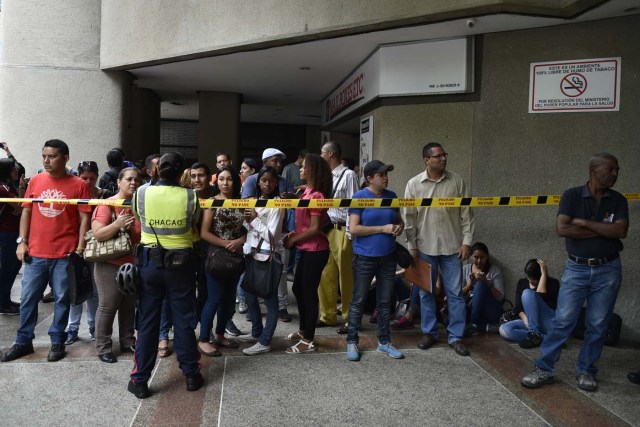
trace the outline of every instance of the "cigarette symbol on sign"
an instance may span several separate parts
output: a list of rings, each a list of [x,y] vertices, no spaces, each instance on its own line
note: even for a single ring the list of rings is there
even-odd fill
[[[587,81],[585,77],[577,73],[573,73],[566,76],[562,79],[560,84],[560,88],[563,94],[569,97],[576,97],[582,95],[586,91],[587,85]]]

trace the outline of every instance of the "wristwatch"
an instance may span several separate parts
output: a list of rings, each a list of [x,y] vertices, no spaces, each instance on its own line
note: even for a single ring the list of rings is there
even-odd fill
[[[27,241],[26,239],[22,237],[18,237],[16,240],[16,243],[18,244],[25,243],[26,245]]]

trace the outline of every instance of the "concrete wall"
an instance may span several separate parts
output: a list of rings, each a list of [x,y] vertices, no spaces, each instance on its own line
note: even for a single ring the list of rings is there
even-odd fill
[[[106,73],[99,70],[100,22],[100,0],[69,0],[62,2],[51,2],[44,0],[4,0],[0,17],[0,126],[0,140],[7,141],[16,157],[25,165],[28,174],[34,173],[41,165],[41,150],[45,141],[52,138],[62,139],[69,144],[71,156],[70,165],[75,166],[82,160],[97,160],[102,170],[106,167],[105,153],[111,148],[121,145],[123,116],[122,105],[129,79],[125,73]]]
[[[170,58],[187,58],[209,53],[224,53],[250,48],[271,46],[316,39],[329,36],[338,36],[406,25],[412,25],[489,13],[510,12],[550,15],[564,17],[572,15],[600,1],[596,0],[522,0],[466,0],[462,1],[436,0],[425,1],[421,0],[245,0],[241,1],[225,0],[191,1],[187,0],[102,0],[102,40],[101,63],[103,68],[120,67],[136,64],[163,62]]]
[[[617,156],[620,162],[621,172],[615,189],[621,192],[638,192],[640,179],[639,159],[640,113],[640,16],[544,29],[489,35],[484,36],[481,101],[475,105],[473,141],[472,188],[474,195],[510,195],[561,194],[565,189],[585,183],[588,179],[587,163],[591,154],[605,150]],[[622,56],[621,91],[621,107],[619,112],[528,114],[529,63],[533,62]],[[512,289],[528,258],[541,257],[549,260],[551,273],[556,277],[561,277],[566,256],[564,241],[555,234],[556,207],[528,207],[524,208],[496,208],[476,209],[476,238],[485,242],[494,252]],[[640,302],[640,291],[635,282],[640,273],[640,264],[635,260],[640,249],[640,203],[630,202],[631,225],[622,255],[624,281],[615,311],[623,317],[625,338],[640,340],[640,316],[637,307]]]
[[[485,35],[483,44],[479,101],[381,107],[371,112],[374,118],[374,157],[397,166],[390,176],[390,188],[402,194],[407,180],[424,169],[420,154],[421,147],[430,140],[441,142],[449,154],[448,168],[463,175],[470,184],[473,196],[536,195],[560,194],[569,187],[580,185],[588,180],[587,164],[591,154],[608,150],[620,160],[621,172],[615,189],[621,192],[638,192],[640,179],[638,140],[640,136],[640,30],[640,16],[616,19],[544,29]],[[533,62],[622,56],[621,107],[620,112],[528,114],[529,64]],[[517,279],[523,276],[523,267],[528,258],[541,257],[548,261],[551,275],[561,278],[566,257],[564,241],[555,234],[556,206],[544,207],[524,207],[476,208],[476,240],[486,243],[505,278],[508,298],[512,300]],[[615,311],[623,317],[623,339],[640,342],[640,316],[637,307],[640,302],[640,293],[634,279],[640,275],[640,266],[635,259],[640,250],[640,202],[630,202],[631,225],[622,255],[624,281]]]

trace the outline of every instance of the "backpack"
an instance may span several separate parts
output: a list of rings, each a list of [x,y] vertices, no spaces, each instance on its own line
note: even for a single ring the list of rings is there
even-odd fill
[[[605,345],[610,346],[618,346],[620,339],[622,324],[622,319],[618,314],[612,313],[605,339]],[[585,319],[586,309],[584,306],[581,310],[577,324],[573,334],[574,338],[582,339],[584,338],[585,328]]]
[[[107,185],[102,186],[102,189],[109,191],[113,194],[117,194],[119,191],[117,180],[119,172],[115,172],[111,170],[108,171],[104,173],[107,175],[109,179],[106,184]]]

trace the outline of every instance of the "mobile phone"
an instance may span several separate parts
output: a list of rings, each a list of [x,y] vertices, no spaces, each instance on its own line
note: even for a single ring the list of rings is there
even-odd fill
[[[31,258],[30,254],[26,253],[24,256],[24,261],[26,264],[30,264],[32,260],[32,256]]]

